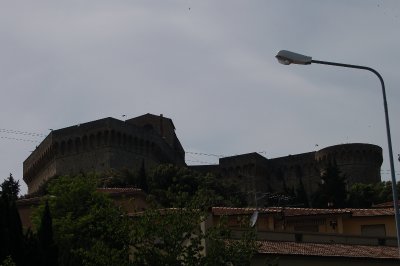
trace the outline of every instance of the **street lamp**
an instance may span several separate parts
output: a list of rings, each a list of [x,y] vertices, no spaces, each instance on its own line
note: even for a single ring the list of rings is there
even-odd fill
[[[396,229],[397,235],[397,242],[400,256],[400,217],[398,203],[398,199],[396,187],[396,182],[394,164],[391,138],[389,120],[388,111],[385,88],[384,82],[382,76],[375,70],[369,67],[354,65],[331,62],[315,60],[311,57],[285,50],[280,50],[276,56],[279,62],[285,65],[296,64],[304,65],[308,65],[312,63],[328,65],[350,68],[360,69],[367,70],[374,73],[379,79],[381,83],[382,88],[383,100],[385,115],[386,129],[388,145],[390,163],[392,186],[393,202],[395,214]]]

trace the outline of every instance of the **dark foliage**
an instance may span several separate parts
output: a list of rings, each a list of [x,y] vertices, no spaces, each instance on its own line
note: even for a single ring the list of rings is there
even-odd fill
[[[313,201],[313,207],[324,208],[339,208],[346,207],[346,200],[347,196],[346,187],[346,178],[341,173],[335,161],[327,167],[321,176],[321,183],[318,188],[317,192],[314,194]]]
[[[58,266],[58,249],[54,241],[53,236],[52,218],[51,217],[48,201],[46,201],[44,210],[42,216],[40,225],[37,234],[38,239],[39,243],[39,247],[41,256],[41,265],[46,266]]]
[[[19,190],[19,182],[14,180],[11,174],[10,174],[9,178],[4,181],[1,185],[2,190],[0,200],[0,261],[2,261],[10,255],[12,260],[19,265],[23,262],[21,254],[23,247],[23,234],[22,225],[17,207],[16,206],[16,200],[18,196]]]
[[[13,177],[11,173],[10,173],[9,177],[1,184],[1,189],[2,189],[1,193],[2,197],[7,197],[10,201],[14,201],[17,200],[19,191],[20,191],[19,181],[16,181]]]
[[[240,189],[236,184],[221,180],[211,174],[204,174],[193,171],[185,167],[181,167],[170,165],[159,165],[148,177],[149,195],[155,199],[164,207],[187,207],[190,202],[200,208],[206,208],[212,206],[245,206],[246,202],[245,197],[239,193]]]

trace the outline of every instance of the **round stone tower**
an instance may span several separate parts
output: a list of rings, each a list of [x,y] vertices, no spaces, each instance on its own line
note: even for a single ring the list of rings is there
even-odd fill
[[[331,163],[336,162],[337,166],[346,177],[349,185],[356,183],[371,183],[380,182],[380,168],[383,161],[382,148],[378,146],[370,144],[354,143],[349,144],[344,144],[332,146],[320,150],[315,153],[315,159],[321,172]]]

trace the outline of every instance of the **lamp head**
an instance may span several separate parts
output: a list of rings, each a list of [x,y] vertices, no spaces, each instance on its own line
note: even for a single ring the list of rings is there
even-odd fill
[[[277,60],[282,64],[286,65],[293,64],[303,64],[301,65],[311,64],[312,60],[312,57],[292,52],[285,50],[280,50],[276,56]]]

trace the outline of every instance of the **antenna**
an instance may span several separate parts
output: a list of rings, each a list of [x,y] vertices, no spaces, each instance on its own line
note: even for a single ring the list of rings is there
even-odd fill
[[[252,215],[250,219],[250,227],[254,227],[257,221],[258,217],[258,210],[256,210]]]

